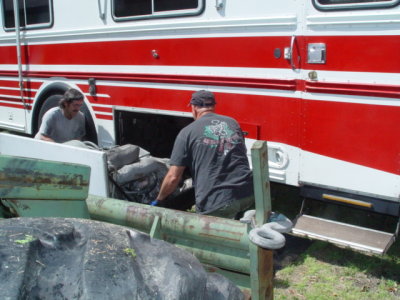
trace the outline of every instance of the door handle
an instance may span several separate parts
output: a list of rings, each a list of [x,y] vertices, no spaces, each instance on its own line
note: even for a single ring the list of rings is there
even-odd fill
[[[98,0],[99,11],[99,15],[100,19],[102,19],[104,22],[106,15],[106,1],[104,0]]]
[[[294,34],[291,39],[290,50],[291,55],[290,59],[290,63],[293,71],[294,70],[296,69],[296,68],[294,64],[293,54],[293,50],[296,38],[296,37]]]
[[[292,35],[290,45],[290,47],[286,47],[284,50],[284,58],[290,61],[290,63],[292,70],[296,70],[296,67],[294,61],[293,55],[293,51],[296,39],[296,36],[294,35]]]

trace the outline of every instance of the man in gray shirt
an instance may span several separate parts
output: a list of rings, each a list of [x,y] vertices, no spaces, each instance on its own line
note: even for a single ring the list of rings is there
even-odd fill
[[[86,135],[85,124],[85,116],[80,110],[84,101],[84,97],[82,93],[75,89],[68,89],[60,100],[59,107],[55,107],[49,110],[44,114],[40,128],[35,138],[47,141],[62,143],[72,140],[81,140]]]
[[[193,94],[190,103],[195,121],[180,131],[175,141],[170,162],[171,166],[163,181],[159,194],[153,205],[158,205],[174,191],[181,180],[184,171],[186,167],[190,169],[194,183],[196,203],[196,213],[232,218],[237,217],[238,213],[242,212],[250,208],[254,203],[252,174],[249,166],[243,134],[238,123],[232,118],[215,113],[215,99],[214,94],[208,91],[202,90]]]

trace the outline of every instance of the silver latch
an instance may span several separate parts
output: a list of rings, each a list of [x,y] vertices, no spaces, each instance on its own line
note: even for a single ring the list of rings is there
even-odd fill
[[[284,50],[284,59],[289,60],[290,60],[292,56],[291,49],[290,47],[285,47]]]
[[[326,62],[326,45],[323,43],[312,43],[308,44],[308,63],[311,64],[325,64]]]
[[[222,10],[224,6],[224,0],[216,0],[216,4],[215,6],[218,11]]]

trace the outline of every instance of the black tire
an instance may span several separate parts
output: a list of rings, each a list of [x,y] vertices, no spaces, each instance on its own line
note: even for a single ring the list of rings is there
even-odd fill
[[[86,140],[91,142],[97,145],[98,143],[97,135],[94,122],[89,110],[86,104],[84,104],[81,109],[85,116],[86,135],[84,139],[82,140]],[[44,102],[39,112],[37,125],[37,129],[35,133],[39,130],[44,114],[50,109],[59,105],[59,102],[63,95],[59,94],[56,94],[49,96]]]
[[[86,104],[84,104],[81,109],[85,116],[86,135],[84,139],[85,141],[89,141],[97,145],[98,145],[98,140],[94,122],[89,110]]]
[[[78,300],[93,299],[99,300],[116,299],[120,300],[141,299],[165,299],[244,300],[244,295],[233,283],[220,275],[207,273],[201,264],[192,254],[161,240],[153,239],[147,235],[126,227],[91,220],[58,218],[13,218],[0,221],[0,294],[2,299],[74,299]]]

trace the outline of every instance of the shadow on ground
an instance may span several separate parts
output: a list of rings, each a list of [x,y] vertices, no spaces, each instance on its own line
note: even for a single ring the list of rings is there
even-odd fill
[[[397,281],[395,282],[400,282],[400,243],[398,240],[389,250],[387,254],[382,256],[372,256],[346,249],[342,249],[330,244],[323,242],[315,242],[308,250],[306,255],[312,256],[319,260],[327,263],[356,269],[371,276],[383,279]]]

